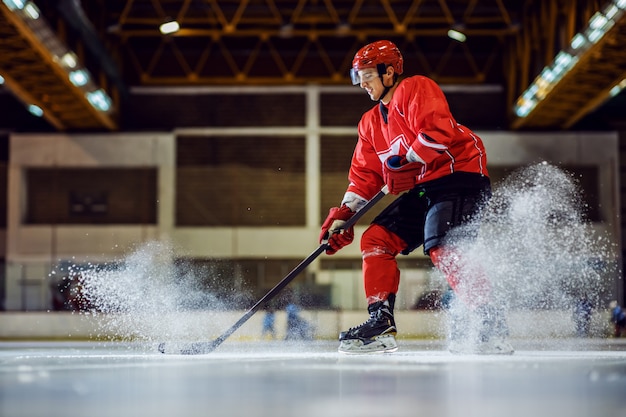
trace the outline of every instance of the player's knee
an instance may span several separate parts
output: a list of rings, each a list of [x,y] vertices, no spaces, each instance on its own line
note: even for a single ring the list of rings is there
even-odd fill
[[[458,287],[460,279],[457,262],[458,260],[455,255],[454,252],[442,245],[440,245],[430,249],[429,254],[431,261],[436,268],[443,273],[449,285],[454,289]]]
[[[431,248],[428,253],[430,257],[431,261],[435,267],[441,270],[443,256],[445,250],[444,250],[443,246],[436,246],[432,248]]]
[[[360,242],[361,251],[364,257],[374,254],[385,253],[394,255],[400,252],[406,245],[403,240],[380,225],[372,224],[363,234]]]
[[[456,270],[455,265],[458,265],[459,260],[458,255],[452,250],[443,245],[438,245],[429,250],[429,255],[432,262],[434,266],[445,274],[449,274]]]

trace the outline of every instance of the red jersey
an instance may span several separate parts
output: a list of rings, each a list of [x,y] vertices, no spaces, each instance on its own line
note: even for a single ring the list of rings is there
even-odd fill
[[[350,182],[342,204],[346,204],[353,210],[357,210],[380,190],[384,184],[382,173],[383,164],[388,157],[394,155],[406,156],[411,161],[418,161],[424,164],[424,168],[418,179],[418,183],[424,183],[459,171],[477,173],[488,176],[486,165],[486,153],[481,139],[469,129],[457,123],[451,113],[446,99],[442,91],[434,81],[424,76],[414,76],[401,80],[386,108],[386,121],[379,104],[363,114],[358,126],[358,141],[354,151],[348,178]]]

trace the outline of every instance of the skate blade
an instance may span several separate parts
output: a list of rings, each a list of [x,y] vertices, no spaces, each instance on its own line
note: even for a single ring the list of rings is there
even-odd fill
[[[514,354],[514,349],[511,344],[504,340],[497,340],[475,344],[458,342],[452,343],[448,346],[449,353],[460,355],[510,355]]]
[[[391,353],[398,350],[398,346],[394,336],[395,335],[389,334],[375,337],[374,340],[367,342],[367,343],[360,339],[356,339],[342,340],[338,349],[339,352],[345,354],[366,354],[387,353]]]
[[[477,349],[477,354],[482,355],[513,355],[514,351],[513,347],[509,343],[500,344],[489,346],[480,346],[478,350]]]
[[[215,342],[186,342],[188,343],[180,342],[164,342],[159,344],[157,348],[160,353],[168,355],[200,355],[207,354],[215,350],[216,346]]]

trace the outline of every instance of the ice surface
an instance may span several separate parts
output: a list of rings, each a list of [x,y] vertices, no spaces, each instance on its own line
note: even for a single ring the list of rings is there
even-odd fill
[[[336,342],[310,342],[306,345],[284,342],[226,343],[212,354],[195,356],[172,356],[159,354],[142,344],[116,343],[0,343],[0,415],[15,417],[129,416],[134,415],[167,416],[330,416],[390,414],[396,416],[541,416],[565,415],[575,417],[624,415],[626,408],[626,341],[589,339],[584,351],[558,350],[560,344],[555,340],[553,350],[539,350],[530,342],[522,343],[514,356],[453,356],[438,342],[400,341],[400,350],[392,354],[355,356],[338,354]]]

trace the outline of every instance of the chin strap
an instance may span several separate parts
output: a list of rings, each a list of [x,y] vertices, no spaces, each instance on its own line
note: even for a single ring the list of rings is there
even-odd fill
[[[384,89],[377,101],[379,102],[382,115],[386,124],[388,121],[387,117],[388,109],[384,105],[382,101],[385,96],[387,95],[390,90],[396,83],[398,79],[398,74],[394,73],[393,82],[391,86],[386,86],[384,83],[383,76],[386,71],[386,64],[378,64],[377,68],[381,82],[383,85]]]
[[[387,94],[389,91],[393,86],[393,83],[391,87],[385,86],[383,82],[384,89],[379,99],[377,100],[382,104],[383,99]],[[382,75],[381,77],[381,83],[382,81]],[[395,85],[395,82],[394,83]]]
[[[388,87],[383,84],[384,88],[383,92],[380,97],[377,101],[379,102],[379,106],[383,119],[386,125],[388,122],[388,109],[382,101],[382,100],[387,94],[396,82],[397,77],[394,77],[394,82],[392,86]],[[381,82],[382,80],[382,75],[381,77]]]

